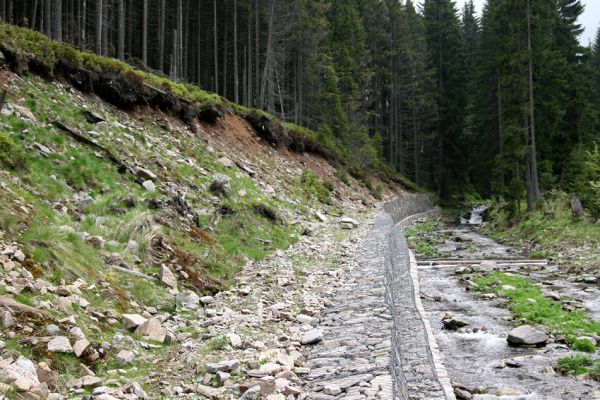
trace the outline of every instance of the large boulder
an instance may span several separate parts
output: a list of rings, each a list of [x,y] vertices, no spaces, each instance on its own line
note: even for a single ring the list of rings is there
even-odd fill
[[[521,345],[544,345],[548,341],[548,337],[545,333],[540,331],[529,325],[522,325],[510,331],[507,338],[508,344],[517,346]]]
[[[159,319],[157,318],[151,318],[138,327],[134,332],[148,339],[158,342],[163,343],[167,336],[167,329],[163,327]]]

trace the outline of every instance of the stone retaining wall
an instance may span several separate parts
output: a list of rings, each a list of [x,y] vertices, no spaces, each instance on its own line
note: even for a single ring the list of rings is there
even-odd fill
[[[390,368],[393,379],[395,398],[403,400],[421,399],[438,400],[454,399],[453,392],[437,353],[437,346],[431,333],[420,302],[416,268],[412,268],[410,252],[407,241],[402,231],[402,227],[406,226],[417,219],[439,214],[439,210],[426,195],[408,195],[388,203],[384,207],[388,218],[394,221],[386,236],[386,253],[384,271],[385,275],[386,299],[392,318],[392,333],[390,363]]]

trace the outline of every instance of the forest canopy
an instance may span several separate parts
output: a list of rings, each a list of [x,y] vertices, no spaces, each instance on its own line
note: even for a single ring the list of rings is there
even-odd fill
[[[469,195],[500,198],[516,212],[525,201],[533,209],[545,194],[556,188],[580,196],[587,210],[600,216],[600,159],[598,147],[600,96],[600,34],[590,48],[580,44],[582,4],[579,0],[487,0],[481,16],[476,15],[472,0],[459,10],[454,0],[425,0],[421,3],[392,0],[0,0],[0,15],[5,22],[36,29],[53,39],[96,54],[121,59],[138,68],[194,84],[247,107],[261,109],[283,120],[316,131],[318,140],[336,147],[354,161],[353,169],[370,169],[384,163],[445,200],[462,200]]]

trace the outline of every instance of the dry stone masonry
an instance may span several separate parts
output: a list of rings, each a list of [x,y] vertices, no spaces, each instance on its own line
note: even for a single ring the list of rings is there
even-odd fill
[[[428,332],[422,311],[419,306],[414,284],[415,277],[411,272],[411,263],[407,243],[397,223],[406,221],[414,216],[437,212],[426,196],[407,196],[385,205],[386,212],[377,213],[370,231],[362,244],[357,267],[350,272],[343,287],[338,290],[333,300],[333,306],[324,314],[321,327],[324,331],[324,339],[312,348],[306,365],[311,369],[308,379],[308,398],[318,400],[407,399],[441,399],[454,398],[447,381],[440,382],[440,376],[443,372],[431,351],[433,337]]]

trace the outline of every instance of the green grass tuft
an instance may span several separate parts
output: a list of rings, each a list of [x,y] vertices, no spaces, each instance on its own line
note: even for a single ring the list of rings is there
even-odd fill
[[[587,333],[600,334],[600,323],[594,320],[583,312],[578,310],[570,312],[563,309],[561,304],[543,296],[540,287],[525,278],[498,272],[493,272],[483,276],[474,276],[474,282],[479,286],[478,290],[484,292],[495,292],[510,299],[509,308],[517,318],[526,320],[531,323],[545,326],[554,333],[564,335],[567,341],[573,343],[577,337]],[[514,286],[516,290],[502,291],[502,285]]]

